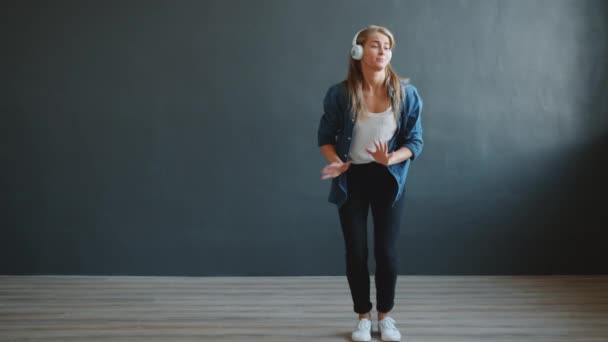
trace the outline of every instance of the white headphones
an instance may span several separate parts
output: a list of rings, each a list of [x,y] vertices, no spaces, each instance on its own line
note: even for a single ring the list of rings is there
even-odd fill
[[[360,60],[362,59],[364,50],[362,45],[357,44],[357,40],[358,36],[361,32],[365,30],[366,29],[362,29],[357,32],[353,39],[352,44],[351,52],[351,57],[356,60]]]

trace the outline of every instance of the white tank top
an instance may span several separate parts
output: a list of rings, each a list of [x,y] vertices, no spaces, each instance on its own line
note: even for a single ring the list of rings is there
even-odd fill
[[[381,113],[375,113],[367,112],[360,115],[356,122],[353,130],[353,134],[349,152],[349,159],[354,164],[361,164],[373,162],[373,157],[364,149],[368,148],[372,151],[375,151],[374,141],[381,141],[388,144],[396,131],[396,121],[391,106],[387,110]]]

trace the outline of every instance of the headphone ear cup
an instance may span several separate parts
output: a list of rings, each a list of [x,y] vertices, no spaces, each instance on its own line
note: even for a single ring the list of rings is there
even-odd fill
[[[361,45],[357,44],[358,45],[354,45],[351,49],[351,57],[356,60],[361,60],[363,56],[363,48]]]

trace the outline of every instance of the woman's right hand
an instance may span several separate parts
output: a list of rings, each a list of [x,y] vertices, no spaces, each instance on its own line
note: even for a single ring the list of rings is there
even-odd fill
[[[341,162],[334,162],[324,167],[321,172],[321,179],[328,179],[337,177],[348,169],[350,165],[350,162],[345,163]]]

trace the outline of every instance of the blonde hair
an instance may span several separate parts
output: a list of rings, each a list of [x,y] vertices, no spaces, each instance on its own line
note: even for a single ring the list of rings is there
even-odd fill
[[[353,59],[349,56],[349,63],[348,74],[346,82],[350,103],[350,107],[355,119],[358,116],[365,110],[363,102],[363,76],[361,68],[361,61]],[[386,77],[383,84],[387,87],[392,86],[394,92],[391,101],[392,108],[396,119],[399,117],[402,101],[402,92],[401,81],[408,83],[409,79],[401,79],[393,69],[389,62],[386,68]],[[395,45],[395,40],[393,34],[386,28],[381,26],[371,25],[360,32],[356,40],[356,43],[363,46],[371,33],[381,33],[389,38],[390,48],[393,49]]]

